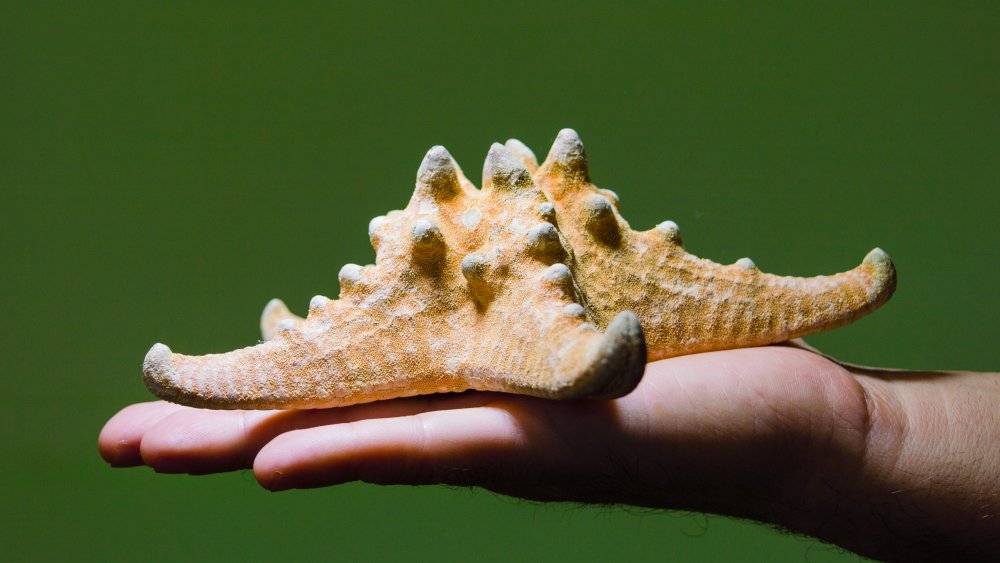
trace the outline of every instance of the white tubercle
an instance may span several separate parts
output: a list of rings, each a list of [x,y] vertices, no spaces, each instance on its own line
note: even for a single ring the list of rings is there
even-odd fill
[[[748,270],[756,270],[757,267],[753,260],[747,257],[743,257],[745,258],[741,258],[735,262],[735,265]]]
[[[604,216],[613,215],[613,206],[607,197],[597,194],[589,196],[584,202],[583,205],[589,216]]]
[[[310,301],[309,305],[309,309],[310,313],[322,310],[326,308],[330,301],[327,297],[320,295],[315,295]]]
[[[542,274],[543,279],[549,282],[560,284],[572,281],[572,274],[569,268],[564,263],[555,263],[548,267]]]
[[[362,278],[362,267],[356,264],[348,263],[342,267],[338,274],[338,279],[342,287],[360,282]]]
[[[482,218],[482,212],[474,206],[463,213],[460,220],[465,227],[471,229],[476,229]]]
[[[482,280],[485,276],[486,272],[489,267],[489,262],[486,256],[480,253],[470,253],[464,257],[461,263],[461,270],[464,276],[470,281],[475,281]]]
[[[505,146],[516,158],[520,159],[527,169],[532,173],[538,166],[537,159],[533,151],[522,142],[513,138],[506,141]]]
[[[581,207],[583,214],[582,219],[586,228],[596,238],[604,243],[613,244],[617,243],[620,237],[619,225],[614,211],[614,207],[608,198],[603,195],[593,194],[584,201]]]
[[[667,239],[679,243],[680,241],[680,228],[674,221],[668,220],[660,223],[655,227],[657,230],[665,235]]]
[[[655,226],[660,231],[667,234],[679,233],[680,229],[676,222],[671,220],[667,220],[660,223]]]
[[[565,316],[572,317],[576,318],[585,316],[585,311],[582,305],[576,303],[572,303],[565,306],[562,311]]]
[[[369,223],[368,227],[368,231],[369,237],[374,236],[383,225],[386,221],[386,217],[381,215],[373,218]]]
[[[555,140],[550,150],[546,160],[552,163],[556,163],[568,169],[573,170],[586,171],[587,167],[587,160],[582,141],[574,129],[565,128],[560,131]]]
[[[457,173],[457,167],[451,156],[443,146],[434,146],[426,154],[417,172],[417,191],[423,191],[434,198],[446,199],[456,196],[461,190]]]
[[[441,235],[440,230],[432,220],[427,218],[420,218],[415,221],[412,233],[415,241],[419,243],[424,243],[429,242]]]
[[[538,253],[549,254],[561,249],[561,245],[558,232],[554,225],[548,222],[541,222],[529,230],[527,234],[528,243],[532,250]]]
[[[876,247],[866,255],[863,261],[864,264],[869,264],[881,267],[891,266],[891,260],[888,254],[883,249]]]
[[[506,147],[498,143],[493,143],[484,163],[482,188],[491,187],[495,189],[512,189],[531,185],[532,181],[530,174],[521,161],[512,155]]]

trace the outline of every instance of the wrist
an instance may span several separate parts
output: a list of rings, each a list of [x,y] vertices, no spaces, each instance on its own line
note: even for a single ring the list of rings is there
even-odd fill
[[[997,555],[1000,545],[1000,524],[994,516],[1000,508],[1000,422],[995,405],[1000,403],[1000,386],[979,386],[985,376],[996,382],[994,374],[917,373],[851,368],[863,390],[867,407],[866,436],[859,456],[848,452],[826,456],[827,462],[811,479],[803,479],[803,506],[790,527],[835,543],[862,554],[882,559],[931,560],[978,559]]]

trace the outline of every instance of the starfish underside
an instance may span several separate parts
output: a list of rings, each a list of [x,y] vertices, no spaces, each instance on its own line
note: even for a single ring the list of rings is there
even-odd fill
[[[340,297],[334,301],[318,295],[310,303],[307,319],[295,316],[276,298],[266,306],[260,323],[265,343],[223,354],[192,356],[175,354],[162,344],[153,345],[144,362],[145,383],[160,398],[192,406],[223,409],[313,408],[338,406],[411,395],[472,389],[511,392],[558,399],[613,398],[629,393],[639,382],[646,362],[685,354],[774,343],[847,324],[885,303],[895,289],[895,270],[883,250],[873,249],[856,269],[835,275],[806,278],[777,276],[760,272],[748,258],[726,266],[685,253],[676,224],[668,220],[645,232],[633,231],[619,213],[617,195],[592,185],[583,145],[574,130],[561,130],[546,160],[539,166],[533,153],[516,139],[492,146],[485,161],[482,189],[475,189],[443,146],[430,149],[419,168],[415,191],[406,209],[372,219],[368,232],[377,255],[374,266],[345,265],[339,273]]]

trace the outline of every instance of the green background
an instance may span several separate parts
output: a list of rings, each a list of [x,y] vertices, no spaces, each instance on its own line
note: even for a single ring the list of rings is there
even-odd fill
[[[526,503],[468,489],[351,486],[271,495],[258,488],[249,472],[203,477],[157,475],[147,469],[111,470],[96,454],[96,437],[104,421],[121,406],[150,398],[141,381],[141,358],[156,340],[188,354],[227,350],[256,342],[259,310],[270,297],[280,296],[301,314],[314,293],[335,296],[340,265],[373,260],[365,229],[369,218],[406,205],[423,152],[433,144],[445,144],[475,180],[490,142],[517,136],[543,157],[560,127],[575,127],[587,145],[595,182],[620,194],[624,216],[639,230],[669,218],[681,224],[689,251],[724,263],[748,254],[767,272],[804,275],[848,270],[876,245],[887,249],[900,271],[897,295],[882,311],[854,325],[810,340],[833,355],[858,363],[925,368],[999,369],[995,340],[1000,168],[1000,10],[997,3],[967,3],[700,5],[485,3],[473,6],[425,1],[411,4],[104,3],[0,2],[0,240],[2,244],[2,433],[4,446],[0,558],[125,560],[296,558],[453,560],[534,558],[580,560],[853,560],[830,546],[719,517]]]

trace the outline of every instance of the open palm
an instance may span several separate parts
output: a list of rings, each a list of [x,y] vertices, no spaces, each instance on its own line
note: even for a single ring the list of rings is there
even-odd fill
[[[642,383],[632,394],[615,401],[558,402],[512,395],[473,392],[408,398],[334,409],[291,411],[209,411],[158,402],[130,405],[112,418],[101,433],[100,450],[107,461],[118,466],[146,464],[161,472],[211,473],[252,467],[260,484],[271,490],[321,486],[357,480],[378,483],[442,483],[479,486],[525,498],[611,502],[667,507],[710,506],[718,512],[743,512],[732,500],[746,496],[746,488],[781,487],[829,460],[804,452],[847,453],[863,449],[868,409],[862,387],[846,369],[816,354],[786,346],[698,354],[649,364]]]
[[[877,558],[908,560],[994,560],[999,553],[1000,498],[1000,376],[987,373],[878,370],[842,365],[801,347],[775,346],[698,354],[650,363],[637,390],[616,401],[558,402],[522,396],[476,392],[408,398],[333,409],[290,411],[209,411],[155,401],[125,407],[106,424],[98,440],[102,456],[114,466],[148,465],[160,472],[213,473],[252,467],[259,484],[271,490],[316,487],[358,480],[376,483],[471,485],[529,499],[613,503],[714,512],[775,523]]]

